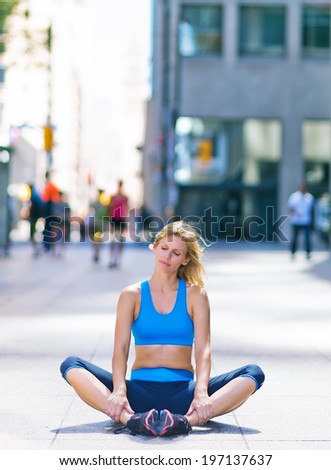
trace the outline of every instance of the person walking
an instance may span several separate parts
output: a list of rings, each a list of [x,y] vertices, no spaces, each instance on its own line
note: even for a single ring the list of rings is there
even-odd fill
[[[125,243],[124,234],[127,227],[128,209],[128,199],[123,190],[123,180],[118,180],[118,189],[111,197],[109,208],[111,238],[110,243],[110,259],[109,268],[114,268],[119,267],[121,261],[124,243]]]
[[[190,434],[192,426],[205,424],[210,419],[231,412],[243,404],[264,383],[264,373],[258,365],[250,364],[211,378],[210,313],[208,295],[203,286],[204,267],[201,262],[203,240],[190,225],[178,221],[167,225],[157,234],[151,247],[154,255],[154,270],[148,279],[123,289],[118,300],[111,373],[79,357],[71,356],[60,365],[62,375],[86,403],[124,425],[115,432],[127,430],[132,434],[143,434],[153,436],[167,436],[179,434]],[[131,332],[135,343],[135,360],[132,366],[130,380],[126,378]],[[194,355],[194,368],[191,362]]]
[[[59,190],[60,199],[58,203],[54,204],[53,211],[53,224],[52,231],[55,238],[53,246],[54,246],[53,253],[56,257],[60,257],[64,254],[65,244],[70,242],[70,225],[71,209],[69,204],[67,195],[63,192]]]
[[[39,243],[36,238],[37,230],[37,224],[40,218],[43,218],[45,214],[45,205],[37,189],[33,183],[31,183],[28,185],[30,189],[29,212],[30,234],[30,240],[32,245],[33,251],[33,256],[36,257],[40,255]]]
[[[96,198],[90,205],[90,214],[88,218],[88,224],[89,238],[92,243],[93,251],[93,260],[95,263],[99,262],[100,255],[100,251],[102,244],[104,240],[105,222],[107,215],[107,206],[102,202],[105,191],[102,189],[98,189]]]
[[[60,203],[60,192],[58,188],[52,180],[50,172],[46,172],[46,180],[45,187],[42,194],[42,198],[45,204],[45,220],[43,234],[43,245],[46,252],[51,252],[52,248],[54,248],[54,243],[56,240],[56,235],[53,230],[54,224],[56,225],[55,206]]]
[[[308,192],[307,184],[302,183],[299,190],[290,195],[287,203],[290,216],[290,221],[292,228],[292,235],[290,246],[291,255],[293,259],[297,251],[299,233],[300,235],[301,231],[304,235],[306,256],[308,260],[311,256],[312,245],[311,240],[311,236],[313,221],[314,199],[313,195]]]

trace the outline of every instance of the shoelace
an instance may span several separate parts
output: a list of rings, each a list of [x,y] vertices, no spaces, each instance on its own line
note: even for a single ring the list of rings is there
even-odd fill
[[[119,434],[123,432],[127,429],[128,429],[127,425],[123,425],[122,427],[118,428],[113,431],[115,435],[116,434]]]

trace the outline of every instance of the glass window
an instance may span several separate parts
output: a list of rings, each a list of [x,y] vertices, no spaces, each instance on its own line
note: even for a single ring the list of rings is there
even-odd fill
[[[249,185],[254,185],[264,183],[271,183],[276,184],[278,176],[278,164],[281,157],[282,127],[280,121],[276,120],[267,120],[249,119],[245,121],[243,130],[244,134],[245,160],[246,160],[244,178],[244,182]]]
[[[179,54],[186,57],[201,55],[220,54],[222,51],[222,7],[216,6],[183,5],[181,12],[181,17],[179,25]]]
[[[331,120],[306,120],[303,124],[303,145],[304,163],[305,179],[316,193],[320,192],[327,191],[329,186],[329,168],[331,157]]]
[[[281,6],[240,6],[240,23],[239,54],[247,56],[283,56],[285,53],[285,7]]]
[[[309,57],[330,57],[331,47],[331,7],[326,5],[308,5],[303,6],[302,15],[302,43],[303,55]]]
[[[175,180],[180,184],[215,184],[225,182],[235,182],[251,186],[256,186],[263,183],[272,184],[277,184],[278,164],[281,154],[281,123],[276,120],[262,120],[250,119],[243,121],[223,121],[215,119],[202,119],[182,116],[178,118],[176,125],[176,159]]]

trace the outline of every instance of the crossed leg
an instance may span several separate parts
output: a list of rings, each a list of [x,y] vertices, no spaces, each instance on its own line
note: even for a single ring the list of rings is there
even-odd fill
[[[108,402],[112,392],[90,372],[82,368],[72,368],[67,373],[66,379],[74,389],[79,397],[90,406],[97,410],[107,414],[108,406]],[[127,410],[123,410],[120,417],[120,422],[124,424],[127,422],[132,415]]]
[[[211,395],[213,418],[230,412],[236,409],[246,401],[256,389],[256,384],[254,380],[248,377],[239,377],[235,378]],[[192,426],[198,424],[198,414],[194,411],[193,413],[187,416],[187,419]]]
[[[82,368],[72,368],[67,373],[67,379],[81,399],[90,406],[106,414],[108,409],[108,402],[112,392],[90,372]],[[211,395],[213,413],[213,417],[223,415],[236,409],[246,401],[256,389],[256,384],[254,380],[248,377],[238,377],[235,378]],[[120,422],[126,424],[132,415],[125,408],[120,415]],[[196,412],[186,417],[192,426],[198,424],[198,416]]]

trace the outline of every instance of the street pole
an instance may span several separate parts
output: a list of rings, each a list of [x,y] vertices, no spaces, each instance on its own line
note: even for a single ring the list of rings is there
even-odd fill
[[[329,224],[328,231],[329,229],[328,236],[328,246],[330,253],[330,257],[331,255],[331,149],[330,147],[330,152],[329,171],[329,188],[328,201],[330,214],[329,212]],[[329,132],[330,134],[330,143],[331,141],[331,118],[330,120]],[[330,108],[330,112],[331,114],[331,110]]]
[[[9,199],[7,190],[9,183],[9,174],[11,153],[11,149],[8,147],[0,147],[0,247],[3,251],[5,255],[8,255],[9,241],[10,221],[11,213],[9,205]]]
[[[162,107],[161,105],[162,113],[162,137],[163,139],[161,165],[161,175],[162,179],[161,192],[161,202],[162,206],[161,209],[164,217],[166,214],[166,209],[168,205],[168,194],[169,190],[168,177],[169,177],[168,170],[169,147],[170,121],[170,116],[171,112],[170,107],[170,4],[169,0],[163,0],[163,13],[162,17],[163,19],[162,52]]]
[[[48,85],[48,94],[47,113],[47,117],[46,124],[44,127],[44,147],[46,154],[46,170],[47,174],[51,169],[53,164],[53,135],[52,112],[52,62],[51,64],[52,56],[52,42],[53,38],[52,33],[52,25],[51,22],[47,30],[46,46],[48,51],[47,75]]]

